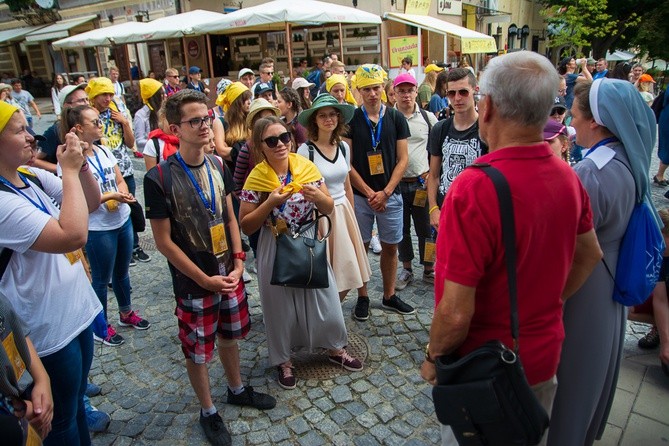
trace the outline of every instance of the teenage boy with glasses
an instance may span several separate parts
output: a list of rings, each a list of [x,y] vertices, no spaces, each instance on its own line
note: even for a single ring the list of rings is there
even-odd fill
[[[218,345],[218,352],[227,380],[227,403],[270,410],[277,403],[273,397],[254,391],[252,387],[243,385],[240,373],[240,361],[237,340],[245,337],[250,328],[247,298],[242,277],[245,255],[243,251],[238,226],[232,206],[233,183],[230,173],[213,156],[205,156],[204,147],[208,144],[212,119],[208,114],[207,97],[200,92],[185,90],[171,96],[165,103],[165,115],[171,131],[180,141],[179,151],[149,171],[144,180],[146,215],[150,222],[157,248],[168,260],[173,281],[180,340],[185,359],[187,374],[201,406],[199,421],[209,442],[215,445],[231,445],[231,438],[213,402],[207,365],[214,356],[215,340]]]
[[[480,156],[487,153],[487,146],[481,140],[479,136],[478,114],[475,105],[475,95],[478,91],[477,81],[473,73],[467,68],[455,68],[448,73],[448,81],[447,96],[454,113],[452,117],[438,122],[431,130],[428,145],[428,150],[430,154],[430,165],[427,186],[430,221],[432,227],[438,231],[441,204],[446,193],[456,176]]]

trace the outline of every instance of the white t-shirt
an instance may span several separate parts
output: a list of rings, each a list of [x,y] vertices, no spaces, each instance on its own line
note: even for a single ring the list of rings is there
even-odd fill
[[[333,160],[326,159],[314,144],[313,161],[321,173],[325,181],[327,189],[334,201],[335,205],[339,204],[346,200],[346,196],[344,184],[350,168],[350,147],[344,142],[341,143],[344,149],[344,155],[343,157],[341,147],[339,147]],[[309,159],[309,146],[305,143],[298,148],[297,153]]]
[[[156,158],[157,155],[153,138],[147,139],[145,144],[142,150],[143,155],[152,157]],[[160,138],[156,138],[158,143],[161,155],[163,154],[164,150],[165,142]],[[162,155],[161,160],[157,160],[159,163],[162,159]]]
[[[96,146],[97,159],[94,155],[88,157],[89,166],[100,187],[101,193],[110,192],[118,192],[118,187],[114,168],[118,163],[115,157],[108,148],[103,148]],[[108,209],[106,203],[102,203],[99,208],[89,215],[89,231],[104,231],[118,229],[126,222],[130,214],[130,208],[128,204],[124,203],[119,203],[115,211],[111,212]],[[58,176],[62,176],[62,172],[58,164],[57,169]]]
[[[0,191],[0,246],[15,250],[0,283],[0,290],[12,303],[15,310],[30,329],[30,336],[40,357],[58,352],[90,325],[102,307],[88,280],[81,261],[71,264],[64,254],[52,254],[30,250],[51,217],[58,219],[59,215],[59,205],[62,199],[62,181],[51,173],[40,169],[30,168],[40,180],[46,193],[32,183],[21,191],[39,204],[38,196],[51,215],[43,212],[21,195],[12,192]]]

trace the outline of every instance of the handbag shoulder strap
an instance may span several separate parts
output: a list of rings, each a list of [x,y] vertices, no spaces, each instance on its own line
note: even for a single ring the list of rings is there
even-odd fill
[[[499,203],[500,208],[502,232],[502,237],[505,250],[505,261],[507,270],[511,313],[510,317],[511,325],[511,332],[514,343],[514,352],[518,353],[519,323],[517,301],[516,252],[515,222],[514,217],[512,197],[509,185],[505,177],[499,170],[487,163],[475,163],[470,167],[479,168],[490,177],[495,187]]]

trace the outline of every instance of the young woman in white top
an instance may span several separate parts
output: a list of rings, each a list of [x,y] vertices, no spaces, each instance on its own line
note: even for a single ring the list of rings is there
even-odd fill
[[[51,90],[51,96],[54,110],[54,114],[58,116],[61,112],[61,107],[59,99],[59,95],[62,89],[67,85],[65,82],[63,77],[58,73],[54,78],[53,84]]]
[[[13,251],[0,282],[0,292],[6,296],[28,328],[32,342],[49,376],[53,401],[52,430],[44,441],[44,445],[65,444],[90,445],[83,399],[93,354],[93,344],[91,323],[102,308],[87,278],[79,253],[87,238],[88,214],[99,206],[100,193],[83,155],[79,139],[72,132],[65,134],[65,144],[58,147],[57,154],[62,170],[62,179],[44,170],[33,168],[19,172],[18,168],[31,159],[33,137],[28,133],[26,120],[19,108],[0,101],[0,232],[0,249]],[[32,393],[32,400],[42,402],[41,387],[36,386]],[[49,413],[46,406],[36,412]]]
[[[112,151],[94,143],[102,137],[102,123],[97,110],[89,106],[79,106],[62,111],[61,128],[72,128],[82,142],[87,144],[84,154],[102,193],[99,207],[90,215],[88,238],[86,250],[90,263],[93,288],[102,304],[107,322],[107,337],[96,336],[96,340],[110,346],[121,345],[124,341],[109,322],[107,315],[107,285],[111,281],[118,305],[120,325],[133,327],[142,330],[149,328],[149,322],[143,319],[132,309],[130,292],[129,265],[132,254],[133,237],[129,203],[136,202],[135,198],[130,194]]]
[[[308,141],[299,147],[297,153],[313,161],[323,176],[328,190],[334,201],[334,210],[330,216],[332,228],[328,241],[329,261],[333,268],[340,300],[343,301],[349,290],[359,288],[370,279],[371,270],[353,208],[353,194],[349,177],[351,152],[349,146],[340,139],[347,127],[346,123],[352,118],[355,108],[347,104],[339,104],[336,98],[328,94],[322,94],[315,99],[310,109],[304,111],[298,118],[301,124],[307,129]]]

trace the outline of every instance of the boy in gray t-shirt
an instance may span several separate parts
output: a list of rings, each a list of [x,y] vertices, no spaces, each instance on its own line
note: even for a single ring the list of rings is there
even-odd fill
[[[36,104],[32,95],[29,91],[22,89],[22,82],[18,79],[12,80],[12,86],[13,90],[11,96],[19,105],[21,109],[24,113],[29,127],[33,128],[33,122],[32,113],[30,112],[29,105],[34,109],[38,118],[41,118],[41,113]]]

